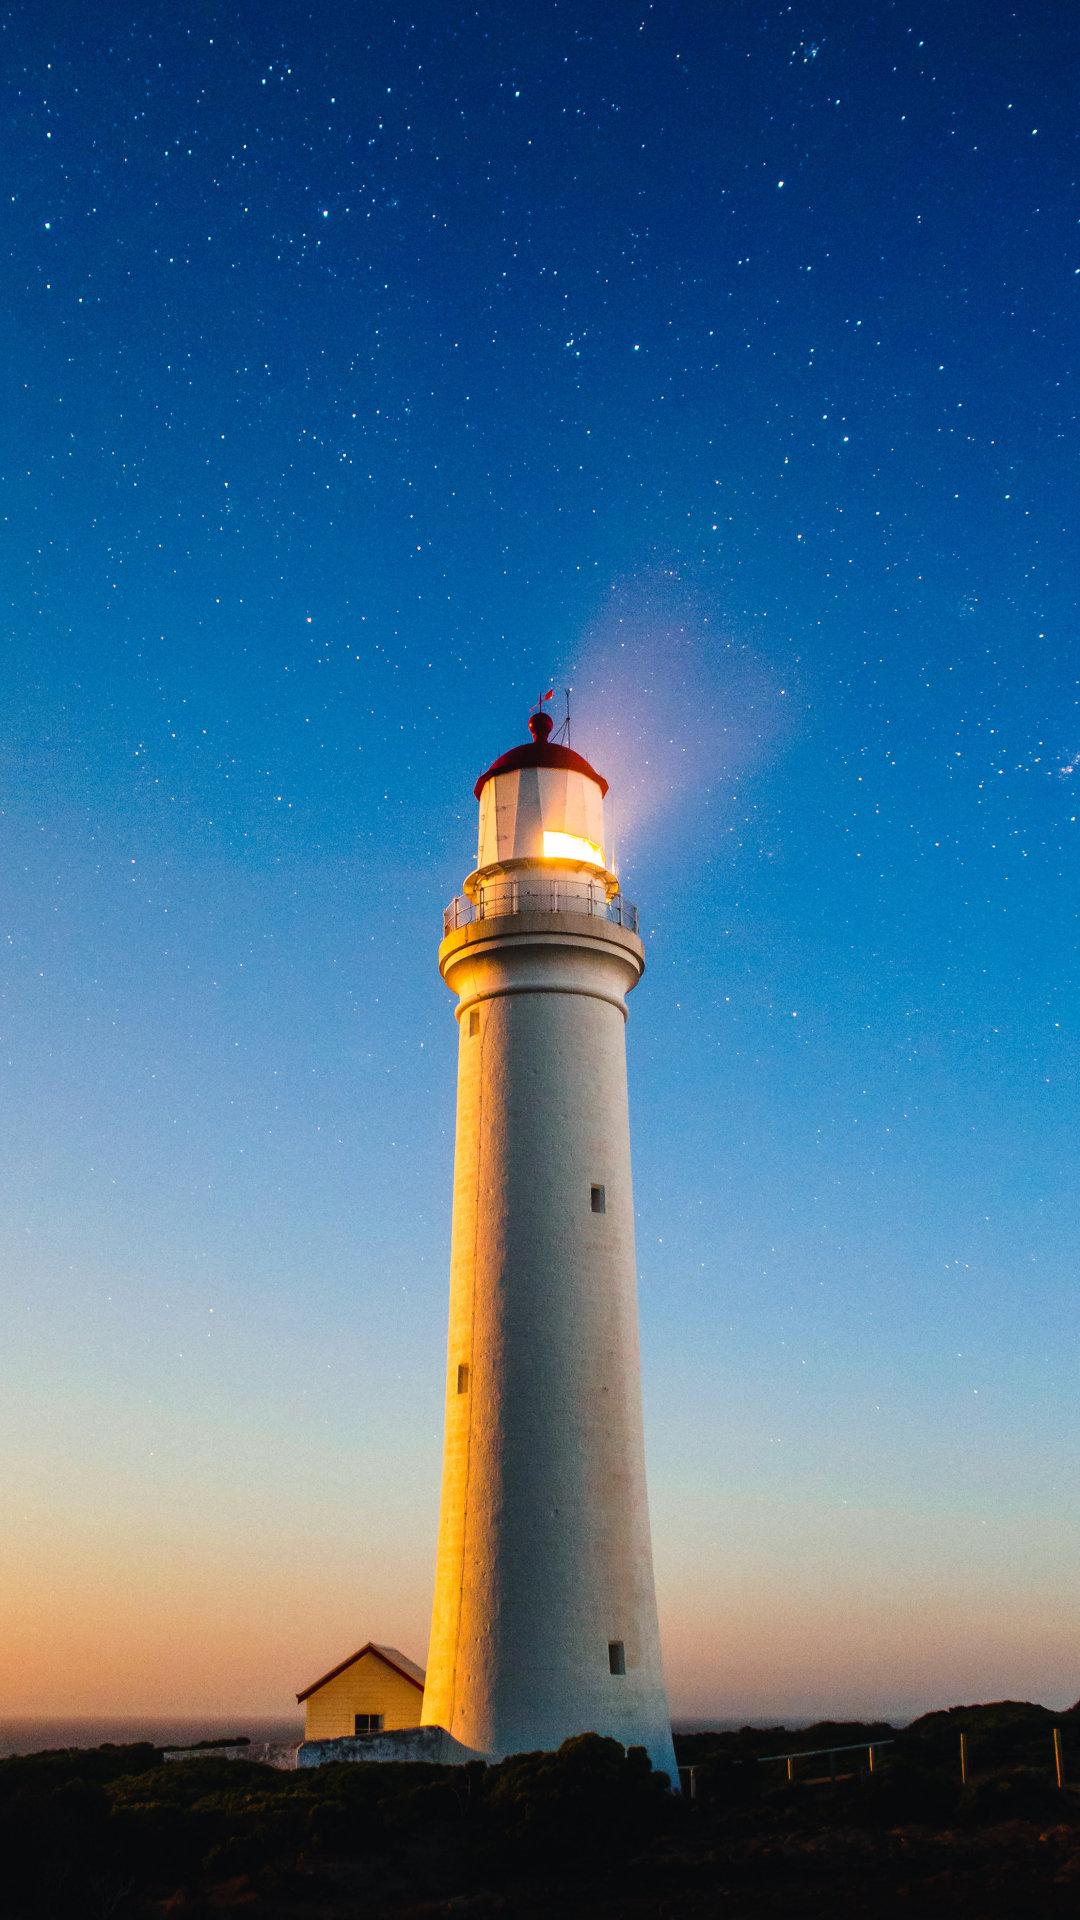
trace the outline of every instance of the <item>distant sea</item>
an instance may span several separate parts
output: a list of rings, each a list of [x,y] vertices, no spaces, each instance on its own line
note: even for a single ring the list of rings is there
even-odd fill
[[[157,1746],[182,1746],[205,1740],[245,1735],[253,1742],[289,1743],[303,1738],[302,1723],[297,1719],[273,1719],[239,1714],[229,1718],[171,1718],[167,1716],[123,1719],[93,1718],[48,1719],[44,1718],[0,1718],[0,1758],[58,1748],[95,1747],[108,1743],[120,1745],[148,1742]]]
[[[145,1742],[161,1747],[191,1745],[204,1740],[246,1735],[253,1743],[293,1743],[304,1737],[301,1721],[238,1715],[227,1719],[151,1717],[141,1718],[0,1719],[0,1758],[58,1748],[95,1747],[104,1744],[124,1745]],[[792,1732],[813,1723],[803,1712],[784,1719],[675,1718],[675,1732],[734,1731],[747,1724],[760,1726],[783,1725]],[[900,1710],[892,1718],[893,1724],[901,1725],[911,1718],[910,1710]]]

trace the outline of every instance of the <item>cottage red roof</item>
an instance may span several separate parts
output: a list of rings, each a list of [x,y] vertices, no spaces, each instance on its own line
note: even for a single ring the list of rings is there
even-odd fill
[[[395,1648],[375,1643],[368,1642],[345,1660],[295,1696],[300,1704],[313,1693],[353,1665],[367,1653],[372,1653],[422,1691],[425,1683],[425,1671]]]

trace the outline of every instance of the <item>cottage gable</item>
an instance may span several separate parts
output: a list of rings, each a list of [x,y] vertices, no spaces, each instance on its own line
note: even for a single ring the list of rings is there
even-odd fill
[[[394,1647],[369,1642],[297,1695],[297,1702],[305,1704],[305,1740],[323,1740],[392,1731],[419,1725],[425,1679],[424,1670]]]

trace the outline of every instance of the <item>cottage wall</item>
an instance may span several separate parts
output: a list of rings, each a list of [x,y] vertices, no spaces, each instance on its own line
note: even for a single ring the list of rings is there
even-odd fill
[[[373,1653],[368,1651],[357,1661],[315,1691],[305,1702],[305,1740],[324,1740],[353,1736],[356,1714],[383,1714],[384,1731],[418,1726],[422,1707],[422,1689]]]

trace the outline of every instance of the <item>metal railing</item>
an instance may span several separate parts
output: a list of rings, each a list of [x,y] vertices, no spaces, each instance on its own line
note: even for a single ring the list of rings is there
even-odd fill
[[[531,912],[560,912],[581,914],[601,919],[623,927],[636,934],[639,930],[638,909],[620,893],[609,899],[603,883],[583,880],[577,876],[530,874],[480,886],[475,900],[456,895],[443,913],[444,936],[460,928],[483,920]]]
[[[868,1770],[872,1775],[875,1771],[875,1755],[881,1748],[894,1745],[893,1739],[876,1739],[868,1741],[810,1750],[800,1750],[772,1755],[759,1756],[759,1765],[765,1765],[775,1762],[785,1762],[788,1782],[795,1779],[795,1763],[800,1760],[827,1757],[830,1762],[830,1777],[836,1779],[836,1755],[866,1752],[868,1757]]]
[[[838,1773],[835,1756],[866,1753],[867,1757],[867,1771],[872,1775],[877,1771],[876,1756],[882,1749],[896,1744],[893,1739],[885,1738],[808,1750],[804,1749],[756,1757],[758,1765],[785,1763],[787,1781],[792,1784],[796,1778],[796,1762],[813,1759],[827,1759],[829,1763],[828,1775],[821,1775],[808,1779],[803,1775],[806,1785],[824,1785],[827,1779],[831,1784],[851,1776]],[[709,1769],[707,1760],[678,1767],[683,1789],[691,1800],[698,1798],[698,1773]],[[1059,1746],[1055,1739],[1055,1756],[1059,1755]],[[1057,1784],[1061,1785],[1060,1769]]]

